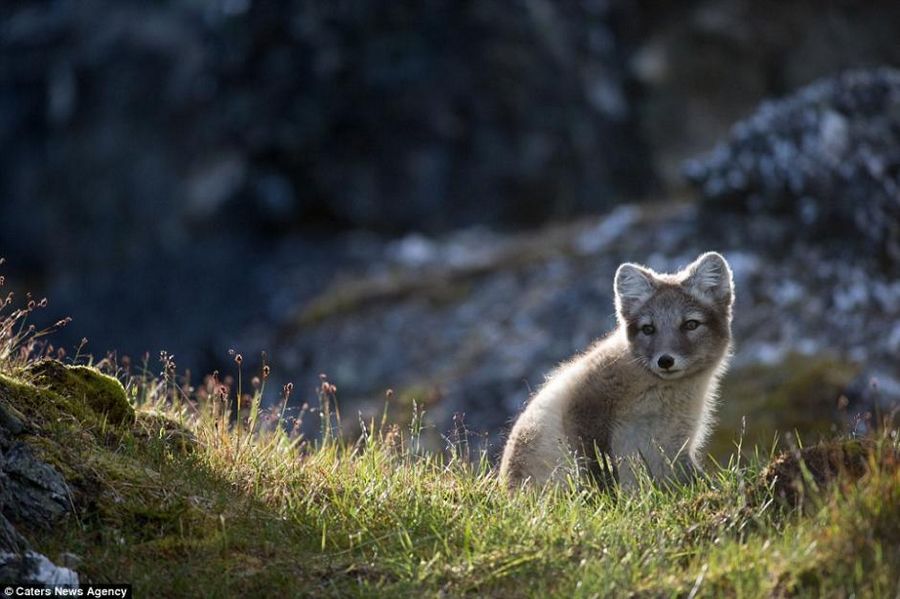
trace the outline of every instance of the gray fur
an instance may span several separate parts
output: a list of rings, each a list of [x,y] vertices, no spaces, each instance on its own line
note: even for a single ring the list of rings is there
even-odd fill
[[[718,381],[725,370],[730,353],[733,286],[731,271],[723,256],[710,251],[676,274],[661,274],[634,264],[621,264],[614,277],[618,328],[583,353],[554,370],[514,425],[504,451],[499,474],[511,488],[527,483],[538,486],[562,479],[572,464],[579,464],[602,485],[616,477],[624,487],[635,485],[635,468],[646,467],[654,480],[687,479],[699,470],[700,453],[712,426]],[[660,357],[666,355],[672,362],[668,369],[661,367]]]

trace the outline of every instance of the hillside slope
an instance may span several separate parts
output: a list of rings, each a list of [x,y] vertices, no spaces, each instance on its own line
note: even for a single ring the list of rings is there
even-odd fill
[[[82,582],[131,582],[138,596],[238,596],[276,592],[291,596],[614,596],[846,596],[894,596],[900,567],[900,480],[894,440],[836,442],[785,455],[766,468],[767,456],[752,456],[710,469],[708,479],[691,488],[665,490],[648,486],[630,497],[598,492],[578,485],[541,495],[505,493],[486,462],[470,461],[466,446],[454,445],[443,455],[422,453],[417,447],[418,417],[409,432],[373,420],[355,445],[337,440],[331,430],[315,448],[276,424],[280,415],[255,410],[265,389],[260,387],[229,428],[230,391],[215,385],[205,401],[203,389],[187,399],[165,378],[144,377],[120,383],[92,368],[43,360],[0,376],[0,445],[3,455],[3,522],[34,550],[75,571]],[[30,479],[13,466],[23,453],[45,474]],[[335,406],[334,388],[323,380],[320,398],[325,406]],[[36,513],[25,500],[46,496],[56,498]],[[12,551],[5,536],[0,556]]]

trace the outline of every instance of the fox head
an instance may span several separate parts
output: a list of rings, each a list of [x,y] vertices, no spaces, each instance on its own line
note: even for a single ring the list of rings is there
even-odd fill
[[[632,354],[637,361],[655,375],[665,380],[671,380],[716,368],[730,349],[732,308],[734,295],[731,269],[723,256],[714,252],[704,253],[682,271],[672,274],[659,274],[648,268],[629,263],[620,265],[615,276],[615,299],[619,324],[625,328]]]

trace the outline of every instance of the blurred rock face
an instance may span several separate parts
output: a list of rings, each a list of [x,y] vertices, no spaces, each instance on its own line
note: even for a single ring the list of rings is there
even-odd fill
[[[478,222],[496,224],[534,223],[608,205],[608,196],[642,194],[650,176],[632,127],[622,47],[612,28],[618,13],[605,3],[592,2],[562,7],[544,0],[521,2],[375,2],[371,3],[210,1],[202,2],[12,2],[0,14],[3,29],[0,92],[5,109],[0,138],[10,151],[4,170],[4,191],[19,208],[32,202],[51,208],[43,220],[72,219],[86,227],[145,224],[148,241],[176,244],[196,225],[239,212],[253,226],[287,227],[312,220],[390,231],[418,228],[433,230]]]
[[[87,335],[94,353],[113,346],[129,354],[170,349],[185,367],[214,368],[237,330],[272,328],[341,272],[369,272],[384,242],[365,235],[333,235],[360,228],[385,236],[417,230],[438,234],[473,224],[506,229],[601,212],[663,186],[681,186],[676,165],[708,147],[767,95],[781,95],[839,67],[900,63],[893,25],[899,15],[898,3],[882,1],[849,7],[840,2],[661,2],[516,0],[370,2],[214,0],[154,2],[99,0],[7,0],[0,7],[0,249],[30,288],[48,294],[58,315],[76,317],[67,347]],[[834,148],[839,148],[844,128],[834,118],[823,125]],[[753,229],[772,236],[773,227],[757,218]],[[428,252],[427,244],[411,242],[404,252]],[[549,311],[548,331],[564,325]]]
[[[191,2],[37,1],[3,2],[0,19],[0,251],[21,274],[36,278],[53,300],[101,350],[113,346],[131,353],[168,347],[181,355],[199,345],[220,346],[209,331],[222,327],[234,328],[266,311],[259,304],[277,280],[266,279],[280,264],[306,261],[315,272],[300,284],[312,288],[343,252],[330,244],[320,265],[323,231],[364,228],[385,234],[412,229],[435,231],[477,223],[510,227],[602,209],[615,197],[643,194],[652,178],[633,127],[621,45],[612,26],[621,11],[600,1],[562,7],[543,0],[516,2],[259,2],[231,0]],[[299,227],[304,238],[289,251],[275,245]],[[128,328],[127,340],[107,333]]]
[[[0,230],[4,245],[27,256],[36,238],[93,260],[148,251],[147,247],[183,247],[208,224],[231,223],[257,232],[320,223],[395,232],[415,229],[433,232],[475,223],[510,227],[606,209],[612,201],[644,195],[656,180],[676,185],[680,160],[708,148],[763,97],[783,94],[839,68],[900,61],[891,26],[900,15],[895,2],[874,2],[850,10],[841,3],[715,2],[670,3],[602,1],[562,4],[539,0],[513,2],[387,2],[355,3],[228,0],[165,3],[14,0],[0,8],[0,141],[4,148],[0,189],[5,199]],[[85,242],[84,230],[100,233]]]
[[[793,224],[783,233],[791,238],[826,239],[859,247],[882,259],[888,268],[900,269],[900,71],[886,68],[864,71],[852,71],[814,83],[781,100],[764,103],[751,117],[736,124],[727,140],[715,148],[707,157],[686,164],[686,176],[696,185],[712,210],[735,210],[747,213],[780,215]]]

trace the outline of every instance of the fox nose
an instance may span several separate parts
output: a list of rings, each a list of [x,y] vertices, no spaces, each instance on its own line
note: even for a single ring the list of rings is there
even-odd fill
[[[663,355],[659,357],[657,362],[659,367],[666,370],[670,368],[674,365],[675,361],[673,357],[667,354],[663,354]]]

